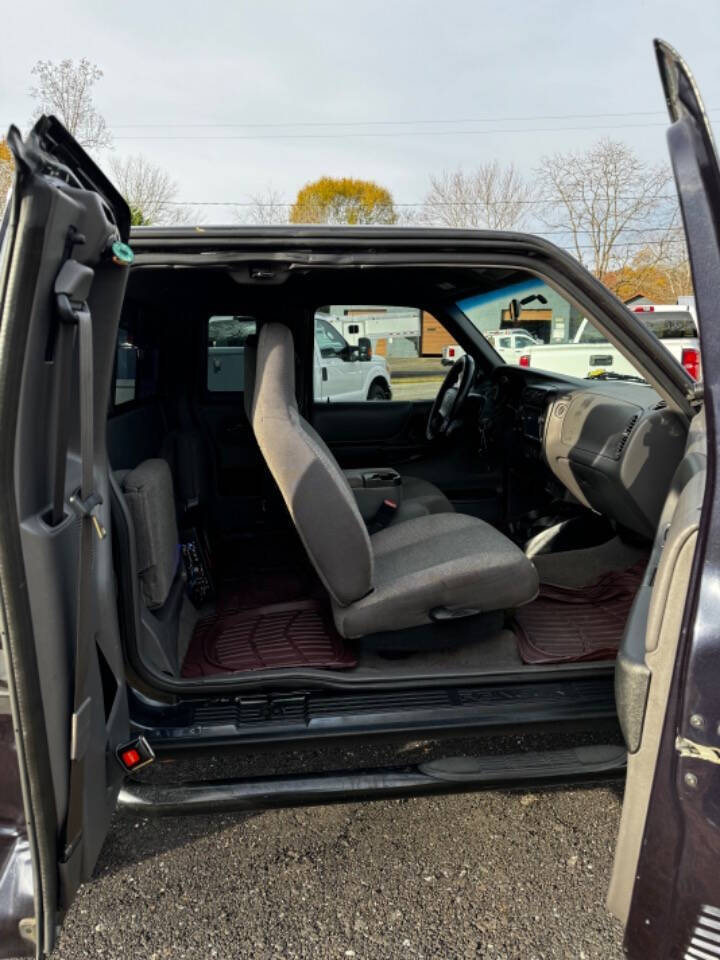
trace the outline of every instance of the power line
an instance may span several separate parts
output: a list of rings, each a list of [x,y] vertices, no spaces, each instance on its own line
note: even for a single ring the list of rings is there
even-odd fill
[[[212,142],[233,141],[300,140],[359,139],[365,138],[380,139],[411,137],[427,137],[480,136],[558,132],[577,132],[608,129],[619,130],[658,127],[667,128],[667,122],[616,125],[610,124],[558,127],[497,128],[489,130],[447,130],[425,131],[342,133],[320,134],[255,134],[222,136],[208,135],[130,135],[113,138],[119,141],[204,141]]]
[[[457,118],[384,120],[320,121],[256,122],[241,123],[237,122],[161,123],[119,123],[111,124],[111,129],[140,129],[157,128],[172,129],[193,128],[200,129],[223,128],[265,129],[278,128],[317,127],[400,126],[466,123],[498,123],[513,122],[517,123],[587,119],[606,119],[620,117],[653,116],[665,116],[666,112],[662,110],[652,111],[630,111],[610,113],[536,115],[521,117],[516,116],[508,117]],[[712,108],[705,112],[717,112],[719,108]]]

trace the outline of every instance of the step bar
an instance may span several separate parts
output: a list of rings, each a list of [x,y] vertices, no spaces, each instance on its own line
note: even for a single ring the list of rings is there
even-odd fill
[[[169,786],[132,781],[125,784],[118,797],[118,809],[151,816],[191,814],[208,814],[382,798],[391,796],[524,786],[541,786],[587,780],[610,779],[624,774],[626,759],[625,748],[614,744],[596,744],[571,748],[506,755],[489,755],[470,757],[448,757],[405,768],[372,769],[359,771],[187,783]]]

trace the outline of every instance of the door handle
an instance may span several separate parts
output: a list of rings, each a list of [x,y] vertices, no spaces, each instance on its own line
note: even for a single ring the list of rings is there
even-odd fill
[[[324,365],[321,369],[321,374],[322,380],[323,382],[327,382],[328,378],[327,366],[326,368]]]

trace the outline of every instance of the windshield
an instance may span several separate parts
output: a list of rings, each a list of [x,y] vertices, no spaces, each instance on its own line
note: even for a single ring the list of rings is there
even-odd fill
[[[530,277],[525,280],[467,297],[455,304],[494,347],[501,358],[507,363],[585,379],[619,380],[645,383],[644,378],[607,339],[603,333],[568,300],[538,278]]]

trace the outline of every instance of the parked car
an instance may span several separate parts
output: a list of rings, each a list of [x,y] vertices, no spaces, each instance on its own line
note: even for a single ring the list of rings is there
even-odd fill
[[[532,234],[366,226],[130,228],[130,209],[115,187],[55,118],[42,116],[27,136],[8,130],[16,177],[0,236],[0,633],[2,646],[0,716],[0,956],[48,955],[80,884],[91,876],[116,808],[146,817],[397,796],[626,778],[608,905],[625,926],[625,953],[632,960],[718,956],[720,829],[720,340],[714,319],[720,297],[720,172],[706,113],[689,70],[671,46],[655,44],[670,121],[668,140],[695,284],[704,381],[698,383],[643,323],[567,252]],[[359,303],[400,302],[431,311],[467,351],[451,365],[434,401],[314,403],[315,369],[333,358],[315,355],[315,306],[353,298]],[[633,371],[629,380],[590,379],[509,364],[488,348],[465,300],[521,289],[548,277],[567,307],[578,302],[609,345]],[[257,343],[245,338],[243,389],[214,391],[209,319],[256,317]],[[299,769],[269,777],[236,776],[249,754],[291,753]],[[346,770],[322,765],[327,743],[348,744]],[[435,755],[409,763],[405,743],[433,739]],[[370,742],[384,759],[372,770],[353,758]],[[450,745],[452,734],[480,739],[474,753]],[[339,362],[371,370],[359,351]],[[303,745],[314,750],[312,771],[300,760]],[[238,952],[252,953],[239,928]]]

